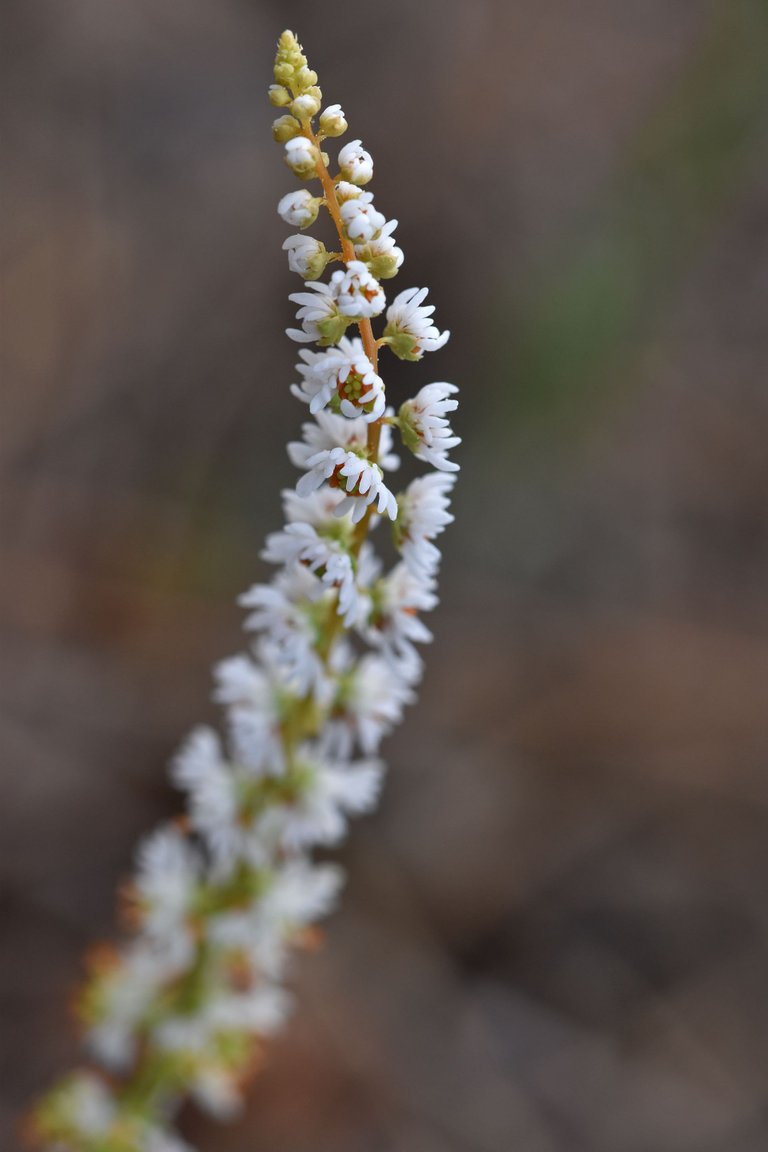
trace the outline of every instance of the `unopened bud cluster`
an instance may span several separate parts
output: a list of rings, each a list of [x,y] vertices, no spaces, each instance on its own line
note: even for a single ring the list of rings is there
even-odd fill
[[[95,952],[78,1009],[92,1063],[57,1086],[35,1111],[31,1126],[36,1141],[53,1152],[190,1152],[171,1125],[179,1105],[188,1097],[213,1115],[227,1117],[239,1108],[244,1084],[259,1062],[266,1039],[284,1024],[291,1002],[285,987],[293,954],[316,939],[316,922],[332,909],[343,877],[337,865],[316,863],[315,850],[342,840],[350,818],[375,806],[383,774],[378,745],[400,720],[423,671],[417,646],[432,638],[420,615],[435,608],[440,553],[435,541],[452,519],[448,509],[456,468],[448,453],[458,443],[447,418],[457,405],[453,384],[429,383],[395,412],[388,405],[377,358],[381,349],[411,362],[442,347],[449,335],[434,326],[426,289],[408,288],[388,303],[383,285],[404,262],[391,222],[376,208],[370,190],[374,161],[358,139],[341,146],[334,176],[322,142],[344,135],[348,123],[338,103],[323,108],[321,90],[294,35],[285,31],[279,43],[269,101],[280,113],[272,130],[295,177],[313,184],[286,192],[277,207],[282,220],[301,231],[285,240],[289,268],[308,283],[290,298],[298,305],[297,326],[287,332],[302,347],[292,393],[309,407],[300,439],[288,445],[289,458],[301,473],[295,488],[283,493],[285,526],[268,537],[262,558],[277,569],[269,582],[256,584],[241,598],[249,640],[246,650],[215,668],[215,698],[225,712],[224,738],[211,728],[199,727],[184,743],[173,765],[172,778],[187,798],[184,817],[157,830],[140,846],[127,897],[124,942]],[[430,470],[398,490],[395,438]],[[380,525],[389,523],[399,560],[387,570],[370,539]],[[305,231],[327,210],[337,230],[339,250],[333,253]]]

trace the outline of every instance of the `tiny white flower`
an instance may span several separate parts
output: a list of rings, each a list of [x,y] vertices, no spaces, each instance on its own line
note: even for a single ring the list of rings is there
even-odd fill
[[[288,446],[289,458],[296,467],[306,469],[311,456],[322,450],[341,447],[351,451],[366,452],[368,424],[365,417],[347,418],[324,409],[316,413],[316,423],[306,423],[302,425],[303,442],[291,442]],[[378,465],[385,471],[394,471],[400,466],[399,457],[392,451],[393,441],[392,427],[386,424],[381,427]],[[392,409],[385,409],[385,414],[391,414]]]
[[[379,583],[377,596],[374,602],[374,610],[366,636],[370,643],[381,648],[384,654],[398,672],[411,668],[417,668],[420,661],[414,645],[431,642],[432,634],[419,617],[419,612],[430,611],[438,604],[434,589],[434,580],[426,581],[416,577],[404,563],[399,563]]]
[[[301,343],[320,342],[334,344],[340,339],[350,321],[340,314],[335,294],[330,286],[320,282],[307,282],[306,287],[313,291],[294,293],[289,296],[290,300],[300,305],[297,316],[302,325],[301,329],[287,329],[287,333],[292,340]],[[333,276],[344,275],[337,271]]]
[[[289,270],[296,273],[306,280],[315,280],[324,270],[330,258],[324,244],[312,237],[298,234],[287,238],[282,245],[283,250],[288,252]]]
[[[459,466],[448,459],[447,452],[462,441],[453,434],[445,414],[458,408],[458,401],[450,398],[459,389],[454,385],[442,382],[437,382],[424,387],[413,398],[402,405],[399,411],[400,428],[404,442],[416,457],[443,471],[457,471]]]
[[[285,162],[298,177],[307,179],[316,174],[316,167],[319,156],[318,149],[310,140],[303,136],[297,136],[285,142]]]
[[[450,503],[449,495],[455,482],[453,473],[433,472],[413,480],[404,492],[398,495],[398,516],[395,526],[395,540],[404,562],[416,577],[427,580],[434,576],[440,561],[440,552],[432,541],[455,519],[448,511]]]
[[[340,214],[348,238],[356,244],[368,243],[384,228],[387,222],[385,216],[374,207],[372,195],[368,194],[367,202],[361,197],[348,201],[341,205]]]
[[[128,1067],[136,1054],[140,1026],[161,988],[180,974],[184,966],[158,949],[139,939],[122,953],[112,966],[96,975],[94,987],[96,997],[97,1013],[86,1033],[87,1046],[106,1066],[114,1070],[122,1070]],[[187,941],[184,958],[188,963],[194,952],[191,943]]]
[[[340,206],[346,202],[353,199],[358,199],[366,195],[361,188],[347,181],[341,180],[336,185],[336,199]]]
[[[332,746],[338,756],[349,757],[356,742],[365,754],[370,755],[376,752],[381,741],[401,720],[404,706],[414,700],[411,686],[394,673],[391,664],[375,653],[367,653],[341,682],[340,696],[335,705],[333,719],[330,725]]]
[[[346,496],[335,511],[338,517],[350,511],[354,524],[361,520],[368,505],[375,503],[379,514],[384,514],[395,520],[397,513],[397,500],[384,483],[382,470],[378,464],[365,459],[356,453],[339,448],[319,451],[307,461],[308,471],[300,478],[296,490],[301,497],[315,490],[327,480],[344,489]]]
[[[313,197],[307,189],[300,189],[284,195],[278,203],[278,213],[283,220],[292,227],[306,228],[312,224],[317,218],[319,207],[322,202],[321,198]]]
[[[117,1103],[111,1090],[105,1082],[94,1074],[83,1072],[70,1077],[61,1091],[59,1102],[61,1109],[69,1124],[86,1138],[95,1138],[105,1135],[112,1126],[117,1115]]]
[[[134,883],[140,906],[143,927],[149,935],[158,940],[186,930],[185,925],[202,871],[202,863],[199,854],[184,834],[176,826],[168,825],[160,828],[142,841],[137,852],[137,869]]]
[[[298,750],[297,757],[307,777],[307,785],[301,797],[293,807],[271,814],[279,830],[280,840],[286,849],[300,850],[316,844],[329,845],[337,843],[346,832],[348,816],[367,812],[374,806],[380,790],[384,767],[381,761],[370,759],[349,762],[328,760],[319,749],[305,746]]]
[[[249,656],[235,656],[219,663],[214,669],[216,685],[214,699],[228,708],[231,740],[237,758],[254,773],[280,774],[284,768],[284,751],[281,729],[281,690],[273,677]]]
[[[338,270],[331,276],[330,289],[340,314],[351,319],[358,319],[375,317],[383,311],[386,301],[385,295],[379,283],[362,262],[357,260],[348,262],[345,271]]]
[[[301,696],[311,692],[319,699],[327,694],[327,677],[324,664],[316,650],[316,635],[312,615],[313,603],[325,592],[322,583],[303,565],[295,565],[281,573],[271,585],[256,584],[239,598],[239,604],[251,610],[245,621],[245,628],[261,634],[259,653],[272,666],[278,669],[287,687]]]
[[[354,567],[350,556],[343,544],[338,541],[320,536],[312,525],[298,522],[287,525],[283,531],[269,536],[262,557],[269,562],[281,564],[301,563],[318,576],[324,585],[338,591],[338,610],[349,627],[358,615],[357,590]]]
[[[365,353],[361,341],[343,337],[337,346],[320,353],[303,350],[300,354],[304,363],[296,366],[303,379],[301,385],[293,385],[291,390],[297,397],[307,402],[311,413],[315,414],[331,403],[336,403],[343,414],[351,418],[362,416],[365,421],[377,420],[384,414],[385,406],[384,385]]]
[[[344,180],[356,185],[365,185],[371,180],[373,173],[373,160],[369,153],[363,148],[360,139],[347,143],[340,151],[338,157],[339,167]]]
[[[356,254],[364,261],[372,260],[382,257],[388,257],[391,262],[393,271],[396,272],[402,266],[404,259],[404,253],[396,244],[392,234],[399,223],[394,219],[385,223],[378,234],[366,242],[360,242],[355,245]]]
[[[321,114],[319,122],[319,126],[320,132],[327,136],[333,137],[337,137],[341,135],[347,130],[348,124],[340,104],[333,104],[325,108]]]
[[[429,292],[427,288],[412,288],[404,291],[395,298],[387,310],[384,337],[396,353],[404,359],[417,360],[421,358],[424,352],[434,351],[442,347],[448,340],[450,333],[446,331],[440,333],[431,320],[434,309],[433,305],[424,306],[423,302]]]

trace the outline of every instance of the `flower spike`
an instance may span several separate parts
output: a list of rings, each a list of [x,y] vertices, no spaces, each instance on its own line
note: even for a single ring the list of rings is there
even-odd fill
[[[429,383],[395,412],[388,406],[379,350],[411,362],[444,346],[449,334],[434,326],[426,289],[407,289],[388,305],[381,281],[396,276],[404,258],[393,237],[396,225],[373,204],[373,159],[358,138],[341,146],[334,175],[323,143],[344,135],[349,125],[339,104],[324,105],[321,88],[294,33],[281,34],[268,100],[280,112],[272,128],[291,173],[311,186],[289,190],[278,203],[278,216],[295,232],[283,241],[290,269],[305,281],[304,290],[289,296],[298,307],[296,325],[287,334],[302,347],[292,393],[309,408],[301,439],[288,444],[289,459],[301,472],[294,489],[282,493],[286,525],[268,536],[262,556],[276,571],[268,582],[254,586],[240,598],[249,638],[245,651],[216,665],[214,699],[224,712],[223,733],[199,726],[185,740],[171,767],[172,782],[185,795],[184,815],[153,832],[138,848],[121,943],[96,953],[78,1004],[90,1066],[67,1077],[38,1104],[29,1123],[35,1143],[51,1152],[194,1152],[173,1130],[174,1117],[185,1099],[222,1120],[234,1115],[269,1036],[284,1026],[292,1006],[287,986],[292,958],[314,924],[333,909],[343,878],[341,868],[316,861],[315,850],[342,841],[352,818],[375,807],[384,775],[379,745],[400,721],[423,671],[418,647],[432,638],[421,616],[437,607],[438,538],[451,521],[450,498],[458,466],[448,454],[459,443],[446,418],[457,406],[453,384]],[[399,460],[392,447],[395,435],[429,469],[398,493],[392,482]],[[374,532],[385,521],[390,527],[399,562],[387,570],[374,549]],[[307,232],[325,210],[339,239],[334,253]],[[333,260],[341,263],[325,282],[320,280]]]

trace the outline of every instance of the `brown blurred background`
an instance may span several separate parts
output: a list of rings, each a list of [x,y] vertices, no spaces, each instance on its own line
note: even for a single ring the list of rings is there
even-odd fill
[[[223,1130],[189,1113],[184,1130],[208,1152],[752,1152],[768,1148],[768,14],[764,0],[360,0],[350,5],[249,0],[4,0],[2,128],[2,762],[1,1127],[77,1055],[65,1008],[86,944],[112,932],[114,892],[138,836],[177,805],[163,774],[170,753],[189,726],[208,716],[209,664],[242,646],[234,596],[266,571],[257,557],[264,533],[280,524],[279,488],[295,480],[283,450],[304,412],[288,395],[296,352],[281,331],[292,315],[276,200],[294,184],[270,138],[267,100],[274,41],[286,22],[297,30],[325,89],[375,156],[377,205],[397,218],[407,263],[391,291],[427,283],[452,343],[417,367],[393,364],[387,377],[396,401],[434,378],[461,384],[461,477],[423,698],[386,750],[392,769],[381,812],[357,825],[343,854],[351,879],[323,952],[300,963],[298,1013],[254,1089],[244,1124]]]

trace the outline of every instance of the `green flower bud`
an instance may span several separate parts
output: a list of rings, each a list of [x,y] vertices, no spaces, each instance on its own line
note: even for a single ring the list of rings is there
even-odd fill
[[[371,256],[370,251],[363,248],[356,248],[357,258],[366,263],[372,275],[378,280],[393,278],[398,273],[399,263],[396,257],[388,253]]]
[[[410,402],[406,401],[400,408],[398,414],[399,426],[403,443],[411,452],[416,453],[421,446],[422,439],[417,426],[414,421],[413,411]]]
[[[389,324],[384,333],[384,340],[396,356],[401,359],[415,362],[421,358],[418,347],[415,343],[413,335],[407,332],[391,331]]]
[[[294,76],[294,69],[291,64],[283,62],[276,62],[274,69],[274,78],[278,85],[289,85],[293,84]]]
[[[299,91],[304,92],[317,84],[318,76],[316,72],[304,65],[300,69],[296,77],[296,85]]]
[[[336,345],[344,334],[348,325],[353,322],[350,318],[340,315],[335,315],[322,319],[317,322],[317,328],[321,338],[317,341],[320,346],[329,346]]]
[[[291,94],[284,86],[277,84],[269,86],[268,93],[270,103],[275,107],[285,107],[291,103]]]
[[[272,133],[274,140],[280,143],[284,143],[292,139],[301,133],[301,126],[298,121],[289,115],[285,115],[278,118],[273,122]]]

